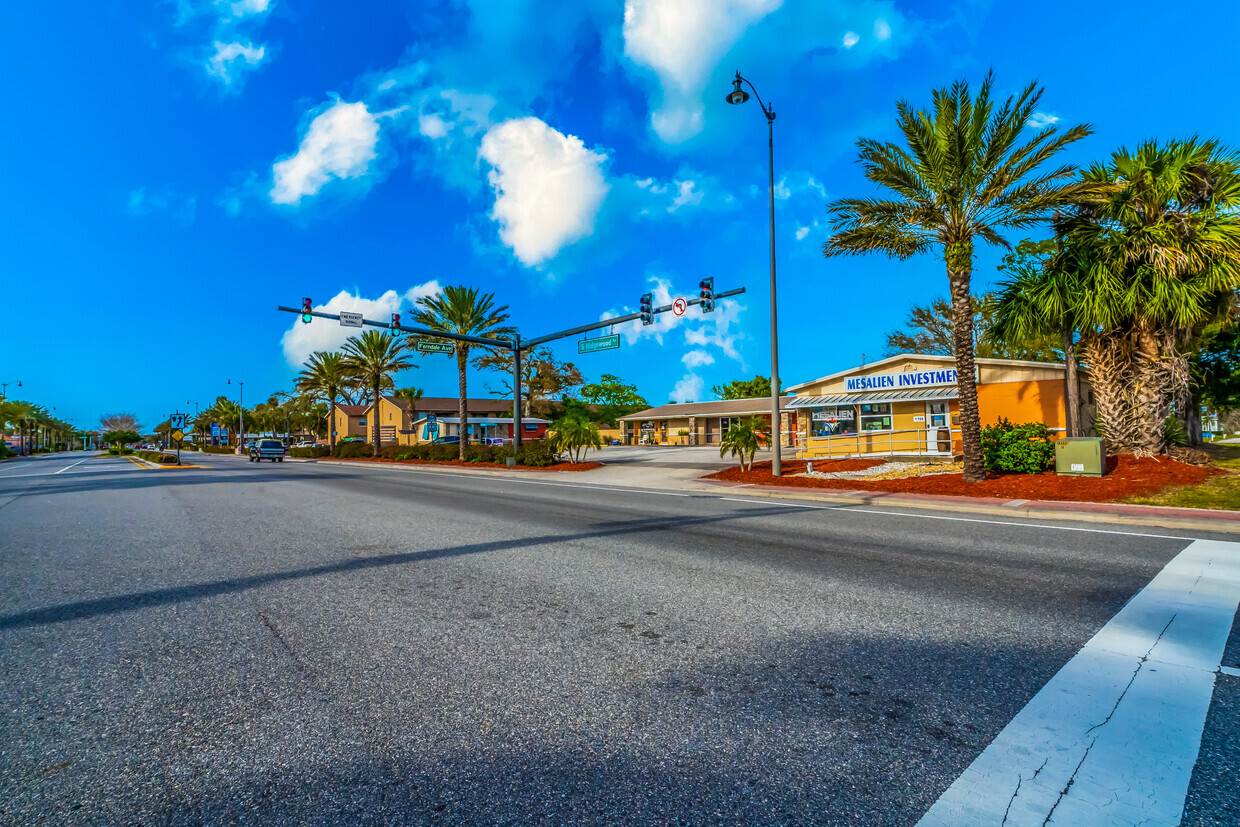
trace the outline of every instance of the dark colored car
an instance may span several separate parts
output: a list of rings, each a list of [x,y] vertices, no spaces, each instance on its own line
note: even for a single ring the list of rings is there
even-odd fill
[[[274,462],[283,462],[286,450],[282,442],[276,439],[262,439],[252,444],[249,453],[249,458],[251,462],[269,459]]]
[[[431,445],[456,445],[460,443],[460,437],[456,435],[451,436],[445,436],[439,437],[431,441]]]

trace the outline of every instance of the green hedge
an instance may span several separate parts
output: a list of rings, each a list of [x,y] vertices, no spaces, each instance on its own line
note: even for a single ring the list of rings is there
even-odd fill
[[[303,447],[293,447],[289,448],[289,456],[299,458],[319,458],[329,456],[331,452],[330,446],[322,445],[323,446]]]
[[[0,459],[8,459],[16,456],[16,452],[11,449],[5,444],[0,444]]]
[[[370,458],[373,454],[373,448],[369,443],[361,442],[349,442],[336,445],[335,457],[344,459],[353,458]]]
[[[201,448],[202,451],[206,453],[217,454],[235,454],[235,446],[213,446],[204,444]]]
[[[146,451],[144,450],[135,452],[139,458],[159,464],[177,464],[178,460],[175,454],[166,453],[155,451]]]
[[[107,449],[107,454],[114,456],[130,455],[134,453],[133,448],[113,446]]]
[[[1014,424],[1004,418],[994,425],[982,429],[981,439],[985,465],[988,471],[1010,473],[1039,473],[1052,467],[1054,460],[1054,433],[1043,423]]]
[[[432,445],[428,443],[409,446],[404,446],[398,451],[393,451],[393,458],[400,460],[411,459],[429,461],[453,461],[459,459],[459,446],[454,444]],[[562,461],[560,456],[548,440],[534,440],[523,444],[517,455],[517,464],[529,467],[546,467]],[[472,445],[465,446],[465,461],[477,463],[504,463],[512,453],[511,446],[491,445]]]

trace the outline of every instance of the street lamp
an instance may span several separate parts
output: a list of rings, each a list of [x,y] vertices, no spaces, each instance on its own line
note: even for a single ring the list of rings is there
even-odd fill
[[[754,94],[768,123],[769,208],[770,224],[770,320],[771,354],[772,450],[772,474],[776,477],[781,475],[781,455],[780,436],[781,430],[780,387],[778,365],[776,282],[774,182],[773,161],[773,123],[776,116],[772,107],[764,103],[751,82],[737,71],[733,84],[733,90],[724,97],[728,104],[739,105],[749,100],[749,94],[742,89],[742,84],[747,84]]]
[[[240,387],[239,399],[240,417],[240,425],[239,444],[244,444],[244,436],[245,432],[244,423],[244,403],[243,398],[244,386],[244,382],[238,381],[237,383]],[[229,379],[227,384],[231,385],[233,380]]]
[[[16,383],[19,388],[23,386],[20,380],[11,380],[7,382],[0,383],[0,398],[7,398],[7,385]]]

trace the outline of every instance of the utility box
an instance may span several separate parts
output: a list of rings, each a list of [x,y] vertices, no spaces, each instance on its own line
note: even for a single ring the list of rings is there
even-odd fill
[[[1104,475],[1106,467],[1106,453],[1104,440],[1099,437],[1062,438],[1055,442],[1055,469],[1057,474],[1062,475],[1089,476],[1100,477]]]

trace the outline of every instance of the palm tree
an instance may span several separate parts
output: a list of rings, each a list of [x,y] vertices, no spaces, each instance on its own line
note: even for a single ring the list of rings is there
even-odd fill
[[[829,206],[834,233],[822,248],[825,256],[881,252],[902,260],[941,246],[950,286],[961,427],[965,461],[964,480],[985,480],[976,389],[970,287],[975,241],[1009,247],[1001,232],[1024,230],[1048,218],[1052,211],[1077,203],[1093,191],[1092,183],[1072,179],[1076,167],[1065,164],[1043,169],[1047,162],[1071,143],[1091,134],[1088,126],[1075,126],[1061,134],[1053,127],[1040,130],[1030,141],[1021,138],[1044,93],[1034,82],[996,108],[991,96],[994,75],[988,73],[975,99],[964,81],[934,91],[932,111],[914,109],[906,100],[897,102],[897,122],[907,146],[867,139],[859,140],[860,157],[867,179],[894,192],[894,198],[841,199]]]
[[[417,325],[433,330],[477,337],[502,338],[513,336],[514,330],[503,325],[509,318],[508,305],[496,306],[493,294],[481,294],[477,289],[463,286],[447,286],[438,294],[418,299],[414,319]],[[466,371],[471,346],[464,342],[454,342],[459,376],[460,459],[465,460],[465,449],[468,438],[467,387]]]
[[[373,408],[371,417],[373,428],[373,443],[376,457],[380,447],[379,403],[385,382],[390,381],[390,374],[417,367],[408,357],[409,341],[398,334],[385,331],[367,330],[359,336],[350,338],[344,347],[346,368],[365,385],[373,390]]]
[[[313,352],[296,379],[296,387],[299,392],[315,395],[320,393],[327,402],[329,411],[328,418],[334,420],[336,400],[344,388],[354,383],[354,376],[344,355],[337,352],[321,352]],[[329,444],[333,452],[335,447],[335,429],[333,420],[328,426]]]
[[[1106,165],[1096,164],[1083,175],[1084,182],[1109,191],[1106,200],[1083,207],[1056,223],[1063,240],[1062,266],[1079,274],[1069,310],[1081,331],[1082,350],[1089,365],[1098,415],[1110,452],[1153,456],[1166,450],[1166,419],[1173,401],[1180,413],[1192,400],[1189,354],[1199,334],[1208,326],[1234,314],[1235,293],[1240,284],[1240,156],[1211,140],[1192,139],[1142,143],[1134,153],[1121,147]]]
[[[560,420],[548,435],[556,451],[569,451],[574,463],[580,462],[585,453],[591,448],[598,450],[603,446],[597,425],[580,416],[569,416]]]
[[[410,402],[415,402],[422,397],[424,392],[421,388],[413,387],[396,389],[392,394],[394,398],[406,400]]]
[[[1040,242],[1024,241],[1017,245],[1017,253],[1004,258],[1004,267],[1013,277],[1000,283],[994,317],[985,337],[996,342],[1031,341],[1054,337],[1059,339],[1063,351],[1066,371],[1065,420],[1066,437],[1077,437],[1083,432],[1080,416],[1080,392],[1076,343],[1077,323],[1073,306],[1082,289],[1079,263],[1057,254],[1059,244],[1054,239]]]
[[[739,456],[743,471],[752,470],[755,453],[762,444],[769,444],[771,429],[769,423],[752,417],[733,423],[723,435],[720,444],[720,457],[729,453],[733,456]]]

